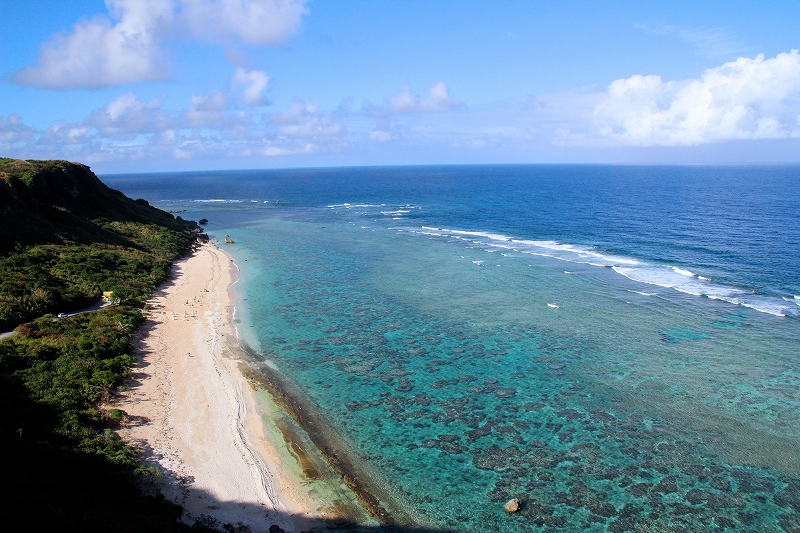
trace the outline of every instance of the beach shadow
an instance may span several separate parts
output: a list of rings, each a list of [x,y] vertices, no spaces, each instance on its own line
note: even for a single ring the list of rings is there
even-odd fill
[[[396,524],[364,525],[343,517],[331,516],[329,508],[327,516],[305,516],[289,514],[269,509],[256,504],[231,501],[219,501],[205,491],[193,488],[189,485],[185,490],[193,511],[184,508],[179,521],[195,530],[246,533],[320,533],[334,531],[342,533],[455,533],[458,530]],[[202,502],[202,507],[196,502]]]
[[[347,507],[334,500],[329,508],[321,508],[312,516],[283,513],[252,502],[222,501],[210,493],[194,485],[195,479],[190,476],[184,476],[164,468],[161,462],[164,458],[150,447],[147,442],[136,442],[136,446],[142,453],[137,459],[140,464],[163,472],[159,477],[142,478],[140,487],[146,496],[163,498],[180,506],[181,512],[177,522],[194,530],[245,533],[318,533],[334,531],[345,533],[454,533],[458,530],[432,528],[402,524],[382,524],[378,525],[361,523],[350,514]],[[368,522],[379,522],[373,518]]]

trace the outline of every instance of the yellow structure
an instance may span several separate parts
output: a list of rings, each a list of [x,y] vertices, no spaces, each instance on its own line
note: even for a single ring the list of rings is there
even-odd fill
[[[105,301],[111,301],[112,296],[113,292],[111,291],[103,291],[102,296],[102,300]]]

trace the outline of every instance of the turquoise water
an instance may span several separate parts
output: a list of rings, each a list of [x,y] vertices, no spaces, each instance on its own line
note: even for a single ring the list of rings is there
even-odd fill
[[[187,209],[185,218],[209,218],[211,236],[231,235],[237,243],[226,247],[241,268],[239,324],[246,343],[298,385],[410,513],[421,522],[461,531],[796,531],[800,526],[800,403],[797,254],[798,168],[644,169],[638,177],[629,168],[595,167],[467,169],[332,170],[217,176],[230,186],[222,190],[209,188],[210,175],[109,177],[107,183],[162,207]],[[728,201],[756,178],[764,186],[733,204]],[[507,515],[501,505],[515,496],[525,503],[520,513]]]

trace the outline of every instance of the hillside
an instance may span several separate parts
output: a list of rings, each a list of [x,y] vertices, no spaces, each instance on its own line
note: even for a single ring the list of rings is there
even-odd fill
[[[86,165],[61,161],[28,161],[0,158],[0,270],[3,274],[0,284],[0,331],[44,314],[79,309],[99,300],[103,291],[114,291],[119,298],[133,298],[150,292],[165,275],[172,261],[188,247],[200,230],[196,224],[184,221],[149,205],[145,200],[133,200],[103,184]]]
[[[141,310],[144,300],[168,276],[172,262],[189,250],[200,230],[195,223],[184,221],[105,186],[85,165],[60,161],[0,160],[0,330],[15,327],[16,334],[0,341],[0,512],[6,525],[24,524],[24,531],[183,531],[189,529],[175,521],[182,509],[162,498],[142,495],[141,484],[160,472],[136,464],[137,451],[121,442],[114,429],[128,415],[108,405],[134,360],[129,339],[143,322]],[[58,319],[52,314],[81,308],[100,299],[103,291],[112,291],[120,303],[95,312]]]

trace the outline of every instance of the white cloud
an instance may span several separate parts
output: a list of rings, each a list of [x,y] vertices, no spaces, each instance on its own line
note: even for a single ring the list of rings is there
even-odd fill
[[[99,88],[136,82],[166,79],[170,75],[164,42],[186,32],[204,41],[221,42],[241,41],[249,44],[278,45],[296,30],[305,11],[305,0],[105,0],[110,16],[100,15],[89,20],[75,24],[70,34],[54,36],[43,45],[36,64],[16,72],[12,78],[16,83],[50,89]]]
[[[80,120],[39,130],[26,127],[18,116],[0,117],[0,149],[15,157],[68,159],[122,166],[124,161],[140,160],[151,168],[183,158],[196,162],[213,159],[238,165],[247,158],[286,157],[293,163],[319,162],[386,163],[386,157],[413,162],[454,162],[619,161],[622,153],[659,161],[692,162],[700,153],[719,161],[798,160],[800,137],[800,53],[795,51],[772,58],[741,59],[707,71],[696,79],[666,82],[657,76],[635,76],[615,81],[603,92],[565,92],[508,99],[477,106],[460,105],[448,112],[427,112],[453,105],[444,83],[435,85],[424,99],[410,96],[376,106],[350,110],[346,101],[338,109],[327,111],[301,101],[271,114],[245,104],[264,92],[252,79],[266,81],[266,72],[249,70],[236,71],[230,85],[204,95],[195,95],[180,108],[164,109],[158,100],[141,101],[132,93],[124,93]],[[626,146],[646,146],[655,148],[617,150]],[[725,140],[739,140],[735,143],[710,143]],[[255,84],[251,99],[245,94]],[[787,138],[776,144],[773,138]]]
[[[17,83],[52,89],[79,88],[97,88],[140,81],[163,79],[168,76],[164,53],[158,46],[158,34],[160,29],[172,15],[172,2],[168,0],[107,0],[107,6],[118,22],[114,23],[107,17],[101,15],[87,21],[74,24],[71,34],[55,36],[43,45],[36,65],[18,71],[12,78]]]
[[[99,109],[90,114],[86,121],[86,123],[98,129],[103,136],[124,136],[129,137],[136,134],[167,130],[175,125],[176,120],[161,110],[160,102],[156,100],[146,103],[140,103],[132,93],[126,93]]]
[[[404,139],[409,140],[410,131],[407,122],[420,120],[420,117],[427,114],[452,108],[456,106],[456,102],[450,97],[447,85],[443,82],[439,82],[428,89],[427,98],[421,98],[410,93],[408,86],[404,87],[400,93],[389,97],[383,106],[378,107],[367,104],[362,110],[366,115],[371,115],[375,122],[368,136],[371,143],[385,143],[390,141]]]
[[[0,143],[5,143],[9,144],[27,140],[33,135],[33,129],[22,123],[21,118],[15,114],[10,114],[6,119],[0,118]]]
[[[390,97],[388,106],[389,110],[398,113],[413,113],[437,111],[446,109],[456,106],[455,102],[450,98],[447,85],[443,82],[440,82],[430,88],[428,92],[428,98],[424,99],[419,98],[410,94],[408,87],[405,87],[400,94]]]
[[[329,114],[318,112],[316,106],[301,102],[294,102],[286,111],[270,115],[270,122],[276,125],[281,133],[285,136],[310,138],[327,137],[337,137],[343,133],[341,125],[334,122]]]
[[[183,18],[193,33],[211,40],[226,40],[231,39],[240,40],[250,44],[271,45],[279,45],[289,36],[295,32],[300,23],[302,16],[307,13],[305,6],[306,0],[180,0]]]
[[[219,90],[207,95],[194,95],[192,98],[192,105],[184,112],[184,116],[189,126],[205,126],[223,123],[227,119],[224,112],[229,109],[227,98],[224,91]]]
[[[90,128],[82,125],[77,126],[67,123],[60,123],[52,126],[46,130],[42,139],[40,139],[40,143],[49,143],[53,142],[71,144],[83,144],[89,141],[89,136]]]
[[[261,154],[268,157],[284,156],[300,154],[306,154],[313,153],[318,147],[312,143],[307,143],[294,147],[276,146],[268,145],[260,151]]]
[[[743,52],[745,48],[737,39],[722,28],[689,28],[672,25],[654,26],[643,24],[634,24],[634,27],[652,35],[675,36],[696,48],[699,52],[708,57],[714,57],[727,56]]]
[[[268,101],[263,93],[267,88],[269,84],[270,78],[267,73],[261,70],[248,70],[238,67],[232,79],[233,84],[243,85],[241,98],[243,102],[249,105],[267,105]]]
[[[605,100],[596,107],[594,116],[600,135],[626,144],[647,146],[658,145],[693,145],[735,139],[783,138],[800,136],[798,117],[800,113],[800,55],[796,49],[767,60],[762,54],[753,59],[743,58],[706,70],[699,79],[663,82],[660,76],[650,75],[646,76],[638,75],[614,81],[608,88]]]
[[[372,130],[369,135],[370,141],[375,142],[388,142],[392,140],[392,136],[388,132],[379,130]]]
[[[194,95],[186,108],[179,110],[164,110],[158,100],[142,102],[132,93],[124,93],[77,122],[61,122],[43,130],[35,130],[24,125],[19,116],[0,117],[0,149],[15,157],[77,160],[89,163],[143,160],[150,161],[213,158],[221,159],[266,156],[287,156],[336,151],[346,144],[344,140],[347,133],[331,112],[321,112],[313,105],[297,101],[283,111],[271,114],[259,113],[231,100],[229,91],[221,89],[204,95]]]

